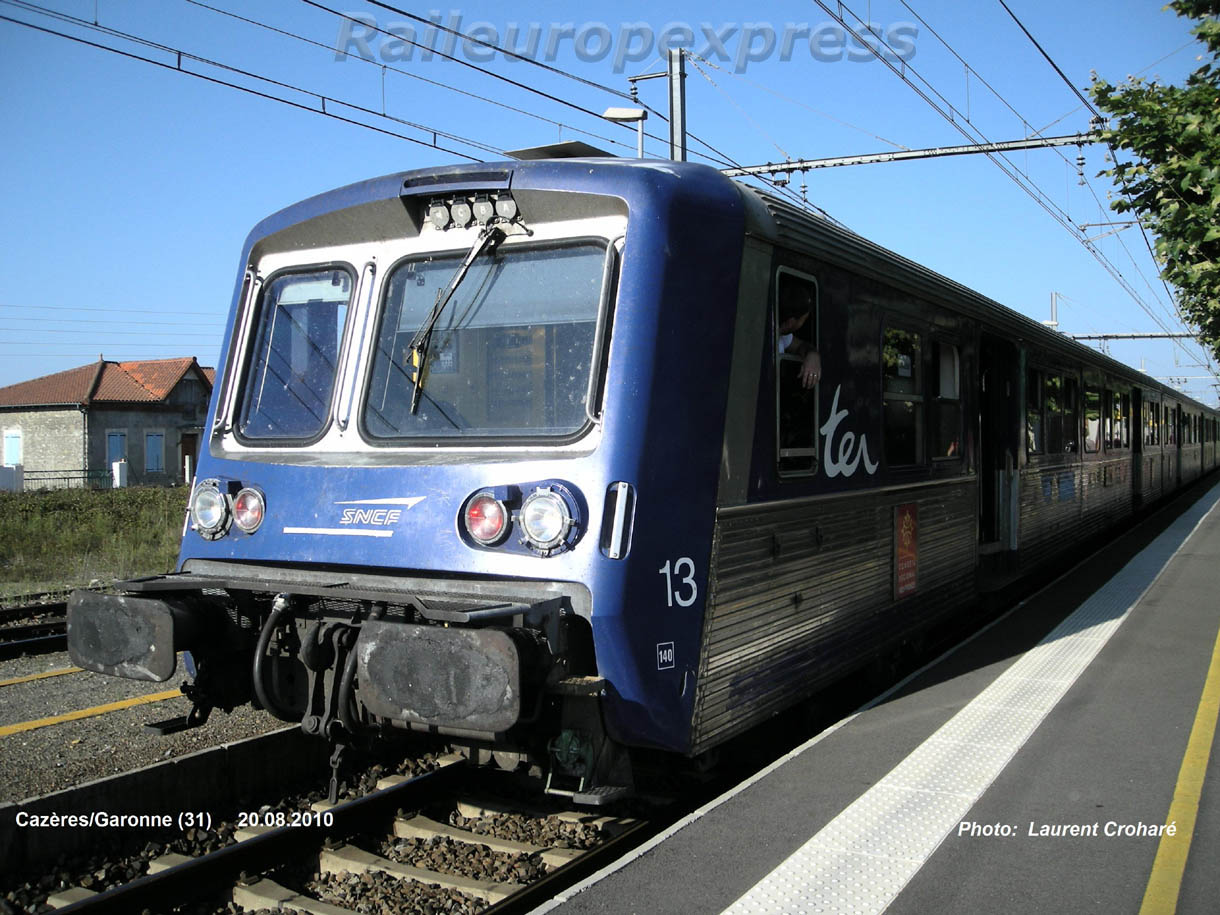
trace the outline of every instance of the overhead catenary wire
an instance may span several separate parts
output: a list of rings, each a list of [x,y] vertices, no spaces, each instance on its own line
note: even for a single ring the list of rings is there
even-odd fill
[[[164,310],[144,309],[134,309],[111,307],[48,305],[10,304],[0,303],[0,309],[17,309],[71,311],[100,312],[111,314],[118,312],[125,314],[144,314],[165,315]],[[186,316],[217,317],[217,311],[179,311],[175,310],[174,316]],[[13,319],[0,314],[0,319],[9,320]]]
[[[749,113],[745,108],[738,103],[721,87],[711,77],[698,63],[704,59],[697,54],[688,54],[687,56],[695,70],[727,101],[773,146],[786,158],[790,159],[791,155]]]
[[[378,62],[291,31],[208,4],[199,0],[182,0],[186,3],[257,27],[336,54],[343,54],[345,58],[364,63],[384,72],[388,71],[431,86],[476,100],[571,132],[595,138],[603,142],[629,149],[634,148],[631,144],[566,123],[490,97],[422,76],[400,67],[396,67],[384,62]]]
[[[990,142],[975,125],[967,123],[978,136],[974,136],[962,124],[961,112],[945,99],[947,110],[936,103],[929,93],[943,100],[943,96],[913,67],[906,63],[900,69],[874,46],[865,40],[859,32],[843,18],[842,11],[846,10],[859,22],[865,21],[841,0],[836,3],[837,11],[821,0],[813,1],[866,47],[925,102],[971,142],[982,143]],[[1080,232],[1063,211],[1031,180],[1023,181],[1006,157],[988,152],[986,156],[1093,255],[1102,266],[1153,321],[1164,330],[1168,330],[1118,268]],[[876,41],[898,59],[896,53],[881,37],[874,34]],[[913,74],[928,90],[921,89],[907,75]],[[1174,342],[1185,352],[1181,341]]]
[[[847,128],[864,134],[899,150],[906,150],[910,147],[888,139],[872,131],[849,122],[814,107],[805,102],[785,94],[773,88],[720,65],[709,59],[688,51],[688,57],[696,58],[708,67],[770,94],[790,104],[803,108],[825,119]]]
[[[628,93],[613,88],[511,50],[464,32],[448,27],[437,21],[426,18],[378,0],[367,0],[371,5],[403,16],[411,20],[473,43],[508,57],[527,63],[585,86],[605,92],[624,100],[634,102],[633,97]]]
[[[441,51],[402,35],[393,33],[375,24],[371,25],[355,18],[350,14],[335,9],[315,0],[299,0],[304,4],[322,11],[346,21],[358,22],[378,33],[423,50],[516,88],[603,121],[601,113],[536,87]],[[658,142],[668,142],[658,135],[645,132],[646,136]],[[624,129],[632,129],[626,125]]]
[[[984,77],[923,17],[905,0],[899,0],[903,7],[949,51],[965,68],[968,75],[972,75],[1023,124],[1029,136],[1043,136],[1046,129],[1032,131],[1032,124],[1011,102]],[[1173,313],[1160,302],[1160,295],[1152,286],[1141,267],[1120,237],[1117,241],[1127,255],[1133,267],[1151,294],[1155,303],[1165,311],[1166,317],[1173,321],[1183,321],[1183,319],[1166,284],[1165,290],[1169,295],[1169,302],[1175,306]],[[1073,168],[1072,164],[1059,147],[1053,147],[1054,153],[1062,159],[1068,168]],[[1101,208],[1100,198],[1090,182],[1084,181],[1086,187]],[[1046,53],[1035,40],[1034,44],[1046,58]],[[1029,39],[1034,40],[1022,24],[1022,28]],[[1097,111],[1090,106],[1091,113],[1098,119]],[[1027,171],[1023,170],[1023,174],[1033,182]],[[1056,65],[1056,70],[1062,78],[1062,72]],[[1081,110],[1079,106],[1072,111]]]
[[[1103,117],[1091,100],[1080,91],[1016,15],[1004,0],[998,0],[1001,6],[1008,14],[1046,61],[1088,110],[1097,118]],[[1162,274],[1160,278],[1166,292],[1178,313],[1178,318],[1184,325],[1187,323],[1176,298]],[[1156,256],[1145,226],[1141,221],[1137,221],[1149,255],[1156,263]],[[1120,175],[1120,182],[1124,196],[1133,203],[1125,177]],[[1117,166],[1117,153],[1114,146],[1110,143],[1111,154]],[[1176,188],[1172,188],[1176,195],[1182,199]]]
[[[176,56],[178,62],[173,64],[7,16],[0,15],[1,21],[64,39],[205,81],[241,91],[251,95],[350,124],[473,161],[484,161],[477,157],[431,142],[340,115],[326,109],[325,104],[328,100],[341,106],[399,123],[481,149],[499,154],[503,152],[473,140],[380,113],[370,109],[262,76],[166,46],[158,45],[124,33],[86,23],[84,27],[102,31],[115,37],[126,38]],[[181,67],[181,59],[192,60],[321,100],[322,108],[317,108],[217,77]],[[0,0],[0,2],[15,5],[14,0]]]

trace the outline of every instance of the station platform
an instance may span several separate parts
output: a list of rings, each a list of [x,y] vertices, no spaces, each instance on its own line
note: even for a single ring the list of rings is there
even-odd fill
[[[1220,485],[1213,480],[1156,514],[944,656],[736,789],[712,802],[645,846],[536,911],[564,913],[866,913],[1215,912],[1220,889],[1220,753],[1211,753],[1220,692]]]

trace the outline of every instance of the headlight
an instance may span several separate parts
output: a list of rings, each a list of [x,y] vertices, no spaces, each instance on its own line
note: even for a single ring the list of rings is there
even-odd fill
[[[218,480],[205,480],[198,484],[192,496],[190,510],[193,523],[198,533],[207,539],[215,539],[224,533],[229,521],[229,508],[226,496],[220,491]]]
[[[238,528],[249,534],[254,533],[262,523],[265,513],[265,501],[263,495],[257,490],[250,488],[243,488],[238,493],[233,502],[233,510],[234,522]]]
[[[558,547],[565,539],[572,522],[571,515],[563,499],[550,489],[539,489],[530,494],[523,502],[519,515],[520,522],[528,545],[534,549],[541,551],[547,551]]]

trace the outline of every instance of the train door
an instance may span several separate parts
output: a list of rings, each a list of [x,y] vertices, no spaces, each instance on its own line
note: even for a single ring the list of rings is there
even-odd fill
[[[1183,438],[1182,419],[1182,408],[1176,405],[1172,408],[1171,417],[1174,433],[1174,446],[1172,452],[1171,483],[1174,490],[1180,489],[1182,482],[1182,442]]]
[[[1016,549],[1016,498],[1019,445],[1020,388],[1018,382],[1019,357],[1015,347],[1003,339],[983,334],[980,343],[979,374],[979,535],[981,552],[993,553]]]
[[[1143,448],[1145,429],[1143,401],[1143,391],[1137,387],[1132,392],[1131,412],[1129,419],[1131,426],[1132,472],[1132,491],[1134,498],[1134,502],[1137,507],[1143,503],[1143,479],[1144,475]]]

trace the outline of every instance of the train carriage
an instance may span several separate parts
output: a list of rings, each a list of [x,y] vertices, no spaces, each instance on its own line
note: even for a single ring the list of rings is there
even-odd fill
[[[599,803],[630,789],[633,748],[692,756],[707,751],[973,603],[991,580],[1037,569],[1070,542],[1098,534],[1216,465],[1216,413],[862,238],[699,165],[605,158],[495,163],[401,173],[324,194],[269,217],[247,239],[176,572],[124,585],[120,595],[75,594],[69,613],[69,648],[84,668],[162,681],[185,650],[195,670],[192,716],[169,727],[201,724],[211,709],[251,701],[340,744],[395,728],[441,733],[508,764],[529,760],[543,766],[551,789]]]

